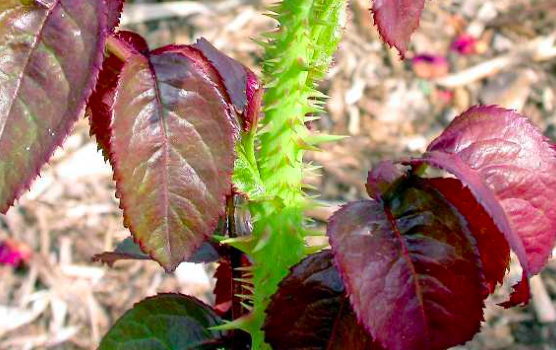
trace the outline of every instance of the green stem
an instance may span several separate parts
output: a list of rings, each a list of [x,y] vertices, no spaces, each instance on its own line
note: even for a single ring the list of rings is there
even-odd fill
[[[345,0],[284,0],[271,9],[279,25],[279,30],[268,35],[271,41],[263,44],[265,51],[263,71],[266,84],[266,91],[263,99],[265,116],[260,130],[255,141],[259,146],[256,165],[251,158],[247,162],[257,168],[264,187],[264,196],[260,196],[258,201],[252,201],[249,206],[254,222],[253,234],[250,243],[241,242],[243,249],[249,253],[253,261],[253,282],[254,286],[253,313],[239,325],[251,333],[254,350],[266,350],[271,348],[264,342],[264,335],[261,330],[265,317],[265,310],[281,279],[287,275],[289,268],[303,258],[306,252],[304,241],[306,219],[302,212],[310,203],[303,190],[302,178],[306,169],[302,159],[305,151],[315,149],[318,144],[335,139],[324,135],[315,135],[305,127],[305,123],[310,114],[321,112],[322,96],[314,87],[316,79],[322,78],[337,47],[345,15]],[[250,145],[243,148],[250,150]],[[250,158],[248,153],[245,158]]]

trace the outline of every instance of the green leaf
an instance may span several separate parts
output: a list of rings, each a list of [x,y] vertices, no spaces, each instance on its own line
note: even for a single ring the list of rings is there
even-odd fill
[[[122,316],[103,338],[97,350],[214,350],[224,347],[227,333],[208,329],[222,323],[221,319],[210,307],[193,297],[176,294],[161,294],[145,299],[136,305]]]

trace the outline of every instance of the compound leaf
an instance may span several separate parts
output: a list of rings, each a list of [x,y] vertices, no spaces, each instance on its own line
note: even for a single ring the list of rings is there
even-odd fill
[[[506,238],[510,246],[516,253],[524,269],[529,276],[538,273],[543,267],[551,253],[556,234],[556,207],[552,204],[556,195],[556,153],[540,132],[524,117],[512,111],[495,107],[479,106],[471,109],[454,119],[441,135],[431,143],[423,157],[410,162],[413,163],[426,162],[453,174],[468,187],[478,201],[492,217],[496,225]]]
[[[438,191],[421,179],[410,177],[388,190],[380,202],[369,200],[350,203],[334,214],[329,224],[328,231],[336,265],[340,270],[352,305],[359,319],[381,345],[390,350],[442,350],[469,340],[479,330],[482,319],[483,298],[487,294],[475,241],[454,210]]]
[[[105,2],[96,0],[59,0],[39,1],[1,0],[0,5],[0,45],[2,49],[2,59],[0,63],[0,138],[0,212],[4,213],[30,184],[55,150],[67,136],[73,124],[82,112],[86,102],[95,84],[102,61],[107,28]]]
[[[359,325],[346,295],[344,285],[338,272],[332,264],[332,254],[329,249],[309,256],[292,268],[289,275],[280,282],[278,291],[274,295],[266,312],[267,316],[263,328],[265,332],[265,340],[271,345],[274,350],[303,350],[307,349],[318,350],[339,350],[343,349],[358,350],[377,350],[382,349],[378,344],[374,342],[363,326]]]
[[[411,35],[418,28],[421,14],[424,7],[425,0],[373,0],[372,13],[373,11],[373,18],[382,38],[387,44],[396,48],[402,57],[403,57],[407,49]]]
[[[149,56],[138,54],[129,58],[122,70],[115,96],[110,142],[111,162],[114,168],[117,190],[124,213],[124,222],[144,250],[168,270],[173,270],[182,261],[188,258],[202,242],[212,235],[224,210],[225,199],[231,192],[231,178],[234,160],[234,116],[228,99],[211,77],[210,66],[188,56],[184,50],[172,47],[167,50],[163,48],[151,52]]]
[[[208,329],[222,323],[220,317],[208,306],[193,297],[175,294],[160,294],[141,301],[119,319],[101,341],[98,350],[213,350],[221,348],[226,341],[226,333]]]

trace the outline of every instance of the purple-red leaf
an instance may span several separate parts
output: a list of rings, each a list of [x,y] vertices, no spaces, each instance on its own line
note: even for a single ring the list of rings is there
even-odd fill
[[[123,10],[125,0],[104,0],[106,4],[108,16],[107,24],[109,31],[114,31],[118,26],[120,22],[120,17]]]
[[[366,188],[368,195],[372,198],[376,200],[380,200],[382,194],[386,192],[390,187],[394,181],[403,176],[405,174],[391,161],[382,161],[370,171],[368,173]]]
[[[373,5],[372,10],[375,23],[383,40],[389,45],[395,47],[403,58],[407,49],[411,35],[418,28],[421,14],[424,7],[425,0],[373,0]]]
[[[94,91],[89,98],[87,105],[86,115],[88,116],[90,124],[90,133],[95,136],[98,147],[102,152],[107,161],[110,154],[110,130],[111,116],[114,100],[114,95],[118,82],[120,72],[124,65],[124,61],[110,53],[105,59]],[[134,50],[138,53],[148,53],[148,46],[145,40],[139,35],[132,32],[122,31],[112,35],[127,44],[130,50]]]
[[[115,96],[110,144],[111,159],[115,172],[117,191],[124,213],[124,222],[144,250],[168,270],[172,270],[182,261],[188,258],[202,242],[212,235],[224,210],[225,199],[231,192],[231,177],[234,159],[234,128],[231,122],[234,118],[227,97],[207,72],[197,61],[182,53],[164,48],[152,52],[149,56],[137,54],[130,57],[122,70]]]
[[[258,117],[262,95],[262,89],[255,74],[250,70],[238,62],[225,55],[217,49],[205,39],[201,38],[192,46],[201,52],[205,58],[209,61],[218,72],[223,81],[224,85],[231,100],[238,113],[242,116],[242,127],[244,131],[249,131],[253,127],[257,125]]]
[[[469,340],[479,330],[482,319],[483,298],[486,294],[486,288],[474,239],[453,209],[440,193],[426,182],[415,177],[410,177],[389,190],[382,198],[383,204],[370,200],[350,203],[334,214],[329,223],[328,231],[336,265],[340,269],[352,305],[359,319],[367,328],[373,337],[389,350],[443,350]]]
[[[38,1],[2,0],[0,6],[0,44],[2,48],[0,67],[0,212],[4,213],[30,184],[41,168],[48,160],[56,147],[60,145],[81,113],[95,84],[102,60],[106,34],[106,10],[104,1],[92,0],[62,0]]]
[[[215,287],[213,293],[215,296],[214,310],[221,316],[225,315],[230,311],[232,307],[233,291],[233,285],[232,268],[229,259],[221,259],[217,268],[214,274],[214,278],[216,279]]]
[[[142,252],[140,246],[135,243],[132,237],[128,237],[117,245],[114,251],[109,251],[94,255],[91,261],[104,263],[113,268],[114,263],[121,260],[151,260],[150,256]],[[188,262],[197,263],[206,263],[218,261],[219,254],[216,248],[210,242],[203,242],[199,248],[187,259]]]
[[[430,184],[442,194],[447,201],[456,208],[458,212],[465,220],[469,229],[477,242],[477,247],[479,251],[484,275],[490,293],[494,292],[495,288],[498,283],[502,283],[504,276],[507,270],[510,258],[510,249],[504,236],[498,229],[489,215],[473,196],[471,192],[459,180],[452,178],[437,178],[428,180]]]
[[[267,315],[263,329],[265,333],[265,340],[271,345],[273,350],[341,350],[345,349],[354,350],[378,350],[382,349],[358,323],[345,292],[344,285],[337,271],[332,264],[332,253],[328,250],[308,257],[292,268],[290,274],[281,281],[277,293],[273,296],[270,304],[266,311]]]
[[[556,233],[556,207],[553,202],[556,197],[556,153],[540,132],[524,117],[512,111],[494,107],[479,106],[471,109],[455,119],[438,138],[431,143],[423,157],[412,161],[416,163],[423,161],[452,173],[469,188],[477,200],[491,216],[499,229],[505,236],[510,246],[516,253],[524,269],[528,276],[538,273],[543,267],[551,253]]]

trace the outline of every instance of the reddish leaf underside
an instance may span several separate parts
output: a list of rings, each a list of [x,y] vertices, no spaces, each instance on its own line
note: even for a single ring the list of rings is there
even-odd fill
[[[328,230],[336,264],[340,270],[353,307],[358,317],[374,337],[388,350],[442,350],[469,340],[479,330],[482,319],[483,296],[487,293],[474,240],[446,200],[426,182],[413,177],[395,186],[383,200],[384,205],[372,200],[350,203],[334,214],[329,224]]]
[[[290,274],[280,282],[279,288],[266,311],[267,315],[263,329],[265,333],[265,340],[271,345],[273,350],[304,350],[308,349],[321,350],[378,350],[382,349],[358,323],[345,292],[344,285],[337,271],[332,264],[332,253],[327,250],[308,257],[292,268]]]
[[[466,221],[468,228],[477,242],[477,247],[479,251],[481,260],[482,267],[489,293],[493,293],[497,284],[503,282],[503,279],[509,265],[510,255],[510,249],[506,240],[502,233],[497,228],[492,219],[480,204],[476,200],[471,193],[459,180],[452,178],[435,178],[428,181],[435,189],[439,191],[450,204],[453,205]]]
[[[4,213],[30,184],[41,168],[48,160],[56,147],[60,145],[81,113],[96,81],[102,61],[106,32],[106,10],[104,1],[90,0],[75,1],[71,0],[33,1],[1,0],[0,5],[0,44],[3,49],[0,69],[0,212]]]
[[[213,293],[215,296],[214,310],[221,316],[222,316],[230,311],[232,307],[233,289],[233,285],[232,268],[229,259],[221,259],[217,268],[214,274],[216,281]]]
[[[512,292],[508,301],[499,304],[497,305],[501,306],[505,308],[509,308],[520,305],[526,305],[529,301],[531,296],[529,283],[528,278],[525,272],[523,272],[521,280],[513,286]]]
[[[409,41],[412,34],[418,27],[422,10],[423,11],[425,0],[373,0],[372,12],[375,23],[383,40],[389,45],[395,47],[403,58],[408,47]]]
[[[423,157],[412,161],[413,165],[423,161],[452,173],[468,187],[478,201],[490,215],[499,229],[505,236],[510,246],[516,253],[524,269],[528,276],[538,273],[543,267],[551,253],[556,233],[556,207],[553,202],[556,197],[556,154],[542,134],[525,118],[512,111],[494,107],[479,106],[471,109],[455,119],[438,138],[431,143]]]
[[[133,237],[128,237],[117,245],[114,251],[108,251],[94,255],[91,261],[104,263],[111,267],[118,261],[123,260],[151,260],[151,257],[141,251],[141,247],[133,241]],[[203,242],[199,248],[187,259],[188,262],[197,263],[208,263],[217,261],[219,257],[219,253],[215,247],[209,242]]]
[[[113,54],[109,53],[103,63],[94,92],[90,95],[87,105],[86,115],[88,116],[90,125],[90,133],[95,136],[98,147],[102,152],[105,160],[109,160],[110,150],[110,130],[111,116],[114,100],[114,95],[118,82],[120,72],[124,65],[124,62]],[[139,53],[148,53],[148,46],[145,40],[139,35],[132,32],[122,31],[112,35],[127,44],[128,48]]]
[[[197,247],[213,233],[224,210],[225,197],[231,193],[230,180],[233,168],[234,154],[234,138],[229,105],[226,99],[194,61],[179,53],[159,51],[148,56],[134,55],[126,63],[121,73],[115,96],[111,140],[111,158],[114,169],[118,195],[124,212],[124,222],[144,250],[168,270],[172,270],[182,261],[192,254]]]

